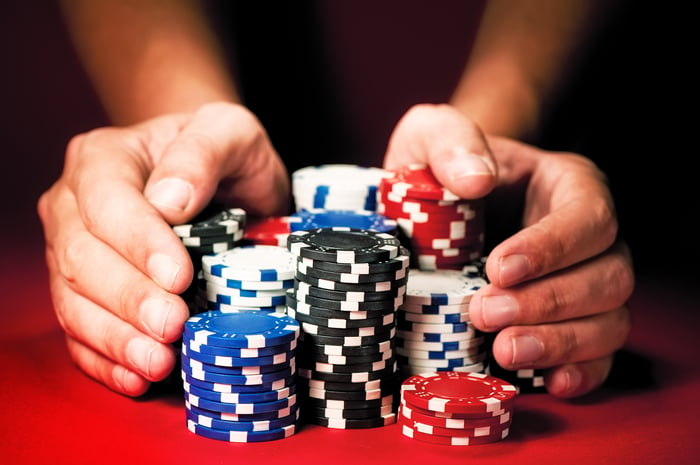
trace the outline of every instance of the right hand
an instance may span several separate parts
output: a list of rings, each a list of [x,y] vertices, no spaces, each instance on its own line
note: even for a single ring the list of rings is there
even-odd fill
[[[193,278],[193,266],[186,250],[170,225],[189,221],[215,197],[221,203],[243,208],[251,215],[286,214],[289,204],[289,182],[286,170],[258,120],[240,105],[225,103],[204,104],[196,113],[164,115],[130,127],[97,129],[73,138],[67,148],[64,170],[60,178],[38,201],[38,211],[44,228],[51,294],[57,318],[65,332],[70,356],[84,372],[115,391],[132,396],[144,394],[152,382],[164,379],[173,369],[177,357],[171,343],[180,338],[189,310],[178,294],[186,289]]]

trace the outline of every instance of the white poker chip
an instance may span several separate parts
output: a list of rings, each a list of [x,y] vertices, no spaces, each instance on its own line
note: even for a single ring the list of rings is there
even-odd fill
[[[432,271],[411,269],[409,273],[410,278],[408,281],[405,299],[406,303],[415,304],[442,305],[468,303],[473,295],[488,282],[483,278],[466,276],[459,270],[436,270]]]
[[[203,270],[211,275],[226,279],[246,281],[280,281],[294,278],[296,266],[296,259],[293,254],[286,249],[281,247],[268,245],[254,245],[252,246],[241,246],[219,254],[203,256],[202,261]]]

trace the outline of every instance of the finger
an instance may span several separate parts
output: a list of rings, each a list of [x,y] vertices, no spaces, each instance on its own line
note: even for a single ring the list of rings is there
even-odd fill
[[[156,154],[155,165],[145,189],[145,195],[149,200],[171,224],[181,223],[192,217],[210,201],[218,186],[219,190],[217,197],[228,204],[242,207],[253,214],[260,215],[287,213],[289,185],[287,173],[260,122],[247,110],[239,105],[224,103],[215,103],[202,106],[181,130],[180,134],[166,146],[161,154]]]
[[[468,199],[484,197],[494,188],[497,178],[496,164],[485,138],[476,125],[452,107],[447,105],[424,105],[415,106],[407,112],[397,125],[390,139],[383,167],[391,170],[410,164],[429,164],[438,181],[457,196]]]
[[[186,305],[181,298],[162,289],[148,277],[135,268],[111,248],[85,230],[77,211],[74,200],[68,191],[64,189],[54,195],[53,212],[60,212],[62,228],[47,227],[51,235],[48,244],[50,268],[61,275],[64,281],[72,290],[113,313],[121,319],[146,334],[162,342],[173,342],[181,336],[183,324],[190,314]],[[55,224],[45,216],[47,225]]]
[[[612,367],[613,359],[613,355],[608,355],[597,359],[570,364],[567,364],[555,367],[545,372],[545,385],[549,393],[555,396],[563,398],[571,398],[580,396],[590,392],[601,386],[608,377]]]
[[[158,381],[164,379],[172,370],[175,364],[175,354],[171,345],[159,342],[144,334],[106,310],[74,292],[63,282],[61,276],[53,274],[50,283],[54,305],[59,322],[69,336],[115,363],[123,366],[150,381]],[[105,371],[99,372],[87,362],[96,362],[91,357],[77,362],[81,368],[88,370],[92,374],[98,374],[104,379]],[[101,363],[101,371],[106,368]]]
[[[526,325],[569,320],[602,312],[622,306],[629,299],[634,287],[634,275],[629,255],[624,244],[617,244],[608,253],[540,279],[504,289],[491,285],[486,286],[478,291],[470,302],[470,318],[475,327],[484,331],[492,332],[511,325]]]
[[[492,283],[499,287],[506,287],[553,272],[594,256],[609,248],[617,238],[618,226],[613,200],[603,180],[602,175],[589,160],[574,155],[553,154],[542,156],[536,166],[528,189],[525,213],[525,228],[501,243],[490,252],[486,267],[487,273]]]
[[[70,336],[66,334],[66,340],[69,353],[76,365],[89,376],[113,390],[126,395],[135,397],[144,394],[148,389],[151,382],[133,371],[106,358]]]
[[[513,370],[524,368],[546,368],[564,364],[596,359],[611,354],[623,346],[630,329],[630,316],[627,307],[621,307],[615,310],[564,322],[529,326],[510,326],[500,331],[495,338],[492,347],[493,355],[499,365],[506,369]]]
[[[109,128],[94,131],[76,139],[68,146],[66,168],[66,184],[74,194],[83,224],[94,235],[114,249],[139,270],[151,277],[161,288],[174,293],[183,292],[191,282],[193,270],[190,258],[181,242],[158,212],[144,197],[142,193],[148,172],[151,168],[142,148],[142,136],[133,130]],[[54,223],[61,224],[62,219],[58,218]],[[64,205],[71,202],[63,198]]]

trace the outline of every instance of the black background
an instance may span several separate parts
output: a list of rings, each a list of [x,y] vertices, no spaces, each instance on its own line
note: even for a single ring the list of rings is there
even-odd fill
[[[665,275],[694,280],[700,254],[695,223],[698,212],[697,150],[697,75],[694,64],[698,55],[695,25],[689,7],[672,2],[628,1],[615,16],[550,120],[540,144],[546,148],[577,151],[593,158],[607,174],[616,199],[623,234],[631,246],[639,272],[660,271]],[[0,136],[3,158],[0,194],[3,217],[3,240],[35,245],[42,235],[35,211],[36,199],[60,175],[64,147],[72,135],[108,123],[73,53],[53,2],[12,0],[0,6],[0,94],[2,106]],[[379,127],[373,136],[353,138],[352,124],[342,124],[346,116],[336,110],[341,100],[323,78],[308,81],[306,72],[287,82],[289,89],[278,89],[280,95],[288,94],[288,101],[277,101],[277,105],[260,111],[280,153],[291,153],[290,168],[303,164],[343,160],[364,143],[388,136],[385,127]],[[259,63],[276,63],[274,50],[287,57],[291,47],[307,46],[318,18],[305,16],[301,7],[280,17],[264,17],[269,28],[295,25],[291,30],[304,33],[294,38],[265,35],[267,42],[263,43],[255,22],[238,24],[237,35],[258,31],[259,46],[266,53]],[[300,85],[318,90],[323,110],[275,121],[273,112],[302,102],[294,87]],[[300,60],[288,66],[273,67],[276,72],[313,68],[319,63]],[[303,135],[315,123],[322,129],[312,144]],[[256,81],[242,75],[246,88],[252,90]],[[254,93],[250,106],[257,105]],[[387,112],[388,120],[397,115]]]

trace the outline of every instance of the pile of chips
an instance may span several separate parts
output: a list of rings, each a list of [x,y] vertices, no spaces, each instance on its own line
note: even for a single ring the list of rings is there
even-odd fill
[[[202,211],[191,223],[173,226],[173,231],[181,239],[189,254],[194,267],[194,277],[198,276],[201,271],[201,261],[203,256],[223,252],[237,246],[244,237],[247,217],[245,210],[237,208],[218,210],[210,206]],[[198,313],[195,297],[197,292],[197,281],[193,280],[192,286],[182,294],[183,299],[187,302],[192,313]]]
[[[364,210],[377,211],[377,187],[381,179],[389,174],[381,168],[371,167],[364,167],[348,164],[327,164],[302,168],[292,173],[292,193],[297,211],[316,209],[357,211]]]
[[[258,311],[231,313],[212,311],[193,316],[185,324],[181,354],[181,373],[185,395],[187,426],[193,433],[213,439],[232,442],[256,442],[280,439],[292,435],[297,431],[299,420],[296,387],[295,349],[300,331],[299,323],[288,315]]]
[[[475,265],[464,266],[463,271],[449,270],[426,271],[422,270],[411,270],[405,298],[397,313],[397,359],[402,375],[408,376],[429,371],[455,371],[484,372],[488,351],[483,334],[472,326],[469,317],[469,304],[474,293],[487,284],[479,267]]]
[[[347,429],[380,427],[394,422],[397,381],[393,345],[395,333],[395,311],[401,303],[406,287],[409,257],[396,237],[386,233],[343,227],[335,227],[293,232],[288,239],[288,248],[298,260],[295,288],[287,294],[287,312],[301,323],[302,329],[299,348],[299,378],[306,386],[302,407],[303,421],[329,427]]]
[[[514,400],[518,392],[517,388],[505,381],[486,374],[448,371],[412,376],[403,382],[401,388],[401,405],[399,410],[398,421],[403,435],[424,442],[445,445],[472,445],[496,442],[508,436],[512,418]]]
[[[425,270],[446,269],[459,269],[467,263],[481,258],[484,244],[484,209],[482,200],[463,200],[439,184],[428,167],[424,165],[409,165],[391,173],[393,175],[382,178],[378,187],[377,212],[397,221],[402,238],[412,254],[412,267]]]
[[[296,261],[290,252],[282,247],[266,245],[238,246],[222,253],[202,257],[202,278],[199,283],[199,296],[198,305],[208,310],[236,311],[261,310],[285,313],[286,290],[293,287]]]

